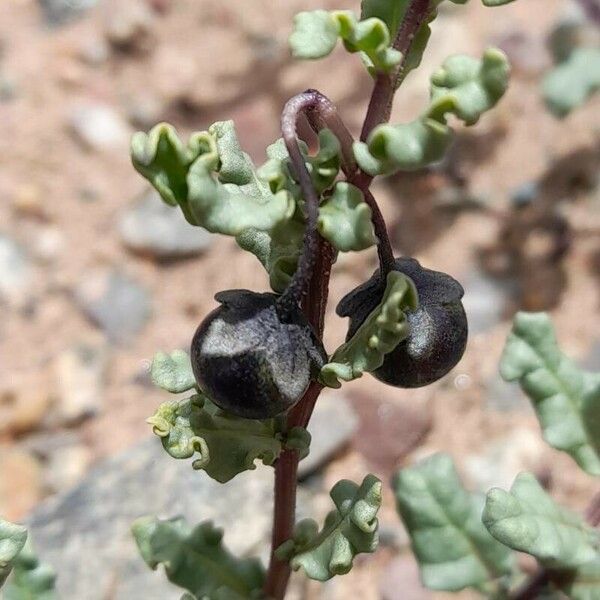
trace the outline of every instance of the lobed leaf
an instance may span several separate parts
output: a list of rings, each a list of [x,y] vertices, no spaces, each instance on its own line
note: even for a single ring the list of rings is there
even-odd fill
[[[339,182],[335,187],[332,195],[322,203],[319,210],[318,227],[320,234],[326,239],[339,251],[344,252],[364,250],[376,243],[376,239],[372,222],[372,211],[366,202],[360,189],[346,182]]]
[[[57,600],[55,586],[56,576],[54,571],[49,565],[41,563],[33,551],[30,542],[26,541],[23,547],[14,560],[11,576],[2,592],[2,600]]]
[[[600,475],[600,375],[583,371],[561,352],[557,344],[554,330],[550,319],[546,313],[528,313],[520,312],[516,316],[501,359],[500,370],[502,377],[508,381],[517,381],[531,400],[543,431],[544,439],[552,446],[567,453],[587,472],[596,476]]]
[[[337,575],[348,573],[352,567],[354,557],[359,553],[370,553],[375,551],[378,543],[377,531],[378,523],[376,516],[381,504],[381,483],[374,475],[367,475],[360,486],[348,480],[342,480],[333,487],[330,494],[336,508],[327,515],[323,528],[319,533],[317,523],[311,519],[305,519],[297,524],[293,539],[286,542],[276,550],[279,560],[288,560],[293,570],[302,569],[309,578],[320,581],[326,581]]]
[[[180,393],[195,389],[196,383],[189,354],[182,350],[175,350],[169,354],[162,352],[156,353],[153,359],[151,367],[151,377],[153,384],[171,393]]]
[[[241,418],[228,414],[217,407],[204,395],[200,393],[184,400],[173,400],[163,403],[152,417],[146,421],[152,426],[154,433],[160,437],[164,448],[175,459],[187,459],[198,455],[192,463],[194,469],[203,470],[212,478],[222,483],[229,481],[239,473],[256,468],[255,463],[257,459],[268,465],[272,465],[291,438],[290,447],[300,450],[301,455],[307,455],[311,437],[303,430],[292,429],[285,438],[278,432],[274,419],[262,421]]]
[[[406,338],[409,332],[405,310],[414,310],[418,305],[418,296],[412,281],[401,272],[393,271],[387,275],[386,288],[381,302],[374,311],[370,314],[351,339],[338,348],[321,371],[320,380],[325,386],[337,388],[341,386],[340,380],[348,381],[361,377],[364,372],[374,371],[382,365],[386,354],[394,350],[401,341]]]
[[[488,48],[480,61],[466,56],[451,56],[431,78],[431,103],[425,113],[411,123],[396,125],[380,125],[372,131],[366,142],[355,142],[353,150],[359,166],[370,175],[389,174],[399,170],[414,170],[441,160],[452,139],[453,131],[447,124],[448,115],[453,114],[469,126],[477,122],[483,113],[491,109],[501,98],[508,86],[509,68],[507,59],[501,51]]]
[[[532,474],[522,472],[517,477],[509,493],[496,487],[488,493],[483,514],[483,522],[491,534],[498,540],[513,549],[531,554],[543,564],[555,568],[576,568],[590,561],[597,559],[600,540],[600,532],[585,523],[581,517],[565,508],[558,506],[545,492]]]
[[[499,578],[512,572],[514,565],[514,554],[490,535],[481,522],[481,504],[476,496],[467,492],[460,481],[451,458],[444,454],[436,454],[410,468],[400,470],[393,481],[398,511],[410,535],[413,550],[419,563],[423,584],[431,589],[455,592],[468,587],[491,591]]]
[[[211,522],[204,522],[192,528],[181,518],[162,520],[152,517],[143,517],[133,522],[132,531],[142,558],[154,570],[163,565],[168,578],[171,582],[203,600],[226,600],[260,598],[265,576],[264,569],[258,559],[239,559],[232,555],[222,544],[223,531],[214,527]]]
[[[579,48],[574,50],[566,60],[557,66],[545,76],[543,83],[543,96],[548,107],[557,117],[565,117],[574,109],[582,105],[595,93],[600,89],[600,48]]]
[[[399,63],[402,57],[401,53],[391,47],[390,32],[385,22],[375,17],[359,21],[351,11],[330,11],[319,10],[307,12],[301,12],[294,18],[294,29],[290,37],[289,42],[292,53],[295,58],[306,59],[315,59],[322,58],[330,54],[336,46],[338,39],[342,40],[346,49],[350,52],[360,52],[372,72],[389,72]]]
[[[12,569],[14,562],[26,543],[27,537],[27,530],[22,526],[0,519],[0,587],[3,585]]]

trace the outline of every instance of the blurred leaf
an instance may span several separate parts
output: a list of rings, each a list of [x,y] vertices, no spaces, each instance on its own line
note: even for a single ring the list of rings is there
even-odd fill
[[[258,559],[237,559],[222,544],[223,531],[214,527],[211,522],[204,522],[192,528],[181,518],[162,520],[152,517],[143,517],[133,522],[132,531],[141,555],[147,564],[154,570],[162,564],[169,580],[176,585],[191,592],[194,596],[203,600],[213,600],[261,598],[261,590],[265,576],[264,570]]]
[[[364,372],[374,371],[382,365],[386,354],[394,350],[399,343],[408,335],[408,325],[404,310],[414,310],[418,305],[418,298],[416,290],[411,280],[399,271],[391,271],[387,277],[386,288],[381,302],[358,329],[354,336],[335,351],[330,360],[321,370],[320,379],[325,386],[337,388],[341,385],[339,380],[348,381],[361,377]]]
[[[483,114],[493,108],[506,92],[508,85],[510,69],[508,61],[504,53],[497,49],[491,48],[485,51],[481,60],[462,55],[453,56],[446,59],[441,68],[431,76],[431,104],[428,115],[442,123],[448,113],[453,114],[464,122],[467,126],[475,124]]]
[[[358,142],[354,143],[354,154],[361,168],[371,175],[390,174],[398,170],[412,170],[424,167],[442,159],[447,148],[452,139],[453,131],[447,124],[447,116],[452,113],[468,126],[477,122],[481,115],[495,105],[507,89],[509,73],[508,63],[503,53],[494,49],[488,49],[481,60],[463,56],[449,57],[431,79],[431,104],[423,115],[411,123],[396,125],[380,125],[371,132],[366,143]]]
[[[557,66],[545,76],[543,83],[543,94],[546,104],[557,117],[565,117],[574,109],[582,105],[595,93],[600,89],[600,48],[578,48],[571,53],[567,60]]]
[[[323,528],[319,533],[317,523],[311,519],[302,520],[297,525],[293,539],[286,542],[277,549],[277,556],[282,560],[288,560],[293,570],[303,569],[308,578],[325,582],[334,576],[347,573],[351,570],[354,557],[361,552],[371,553],[375,551],[378,543],[377,531],[378,523],[376,516],[381,504],[381,483],[374,475],[367,475],[360,486],[348,480],[342,480],[333,487],[330,494],[336,508],[327,515]]]
[[[324,57],[332,52],[339,37],[349,52],[361,52],[366,60],[367,64],[376,72],[388,72],[401,61],[401,54],[390,46],[390,33],[385,22],[378,18],[369,18],[365,20],[357,20],[356,16],[350,11],[328,11],[318,10],[309,12],[301,12],[294,18],[294,30],[290,37],[289,41],[293,56],[302,59],[316,59]]]
[[[180,393],[188,391],[196,387],[196,383],[192,368],[190,357],[185,351],[180,350],[176,350],[168,354],[161,352],[156,353],[153,359],[151,367],[151,374],[152,382],[158,387],[172,393]]]
[[[4,584],[13,566],[14,561],[25,545],[27,538],[27,530],[22,526],[0,519],[0,587]]]
[[[491,592],[499,578],[512,572],[514,565],[514,557],[512,552],[493,538],[484,527],[481,520],[482,504],[477,496],[468,493],[464,488],[456,472],[452,459],[446,454],[436,454],[412,467],[400,470],[395,478],[394,487],[398,511],[410,535],[413,550],[419,563],[424,585],[434,590],[457,591],[470,587]]]
[[[399,170],[406,171],[415,170],[439,161],[443,158],[453,136],[452,130],[446,125],[427,117],[423,116],[410,123],[395,125],[381,125],[375,128],[368,138],[367,143],[355,142],[353,148],[355,157],[361,169],[373,176],[391,174]]]
[[[482,0],[484,5],[488,7],[495,7],[504,5],[512,2],[515,0]]]
[[[362,192],[356,187],[346,182],[338,182],[334,189],[333,195],[325,200],[320,207],[318,225],[320,234],[332,244],[337,250],[344,252],[364,250],[376,243],[372,220],[372,213],[370,207],[365,203]]]
[[[3,600],[57,600],[57,595],[55,589],[56,576],[53,569],[48,565],[41,563],[32,550],[31,544],[27,541],[13,563],[13,571],[2,593]]]
[[[532,555],[545,565],[560,568],[575,568],[589,561],[597,559],[600,540],[600,532],[585,523],[579,515],[557,505],[545,492],[532,474],[522,473],[516,477],[510,493],[498,488],[492,489],[487,496],[483,517],[483,522],[492,535],[502,543],[512,548]]]
[[[272,465],[287,442],[283,435],[278,432],[274,420],[261,421],[241,418],[228,414],[217,407],[203,394],[196,394],[190,398],[181,400],[173,400],[163,403],[148,421],[153,428],[153,432],[161,438],[163,446],[170,455],[177,459],[186,459],[198,454],[192,464],[194,469],[203,470],[212,478],[222,483],[229,481],[239,473],[256,468],[255,461],[259,458],[265,465]],[[293,437],[294,442],[303,455],[307,454],[310,437],[293,429],[287,435]],[[305,448],[299,448],[297,441],[305,439]]]
[[[520,312],[516,316],[501,359],[500,370],[502,377],[508,381],[518,381],[532,403],[542,427],[544,439],[552,446],[569,454],[587,472],[596,476],[600,475],[600,375],[582,371],[559,350],[550,318],[544,313],[528,313]]]

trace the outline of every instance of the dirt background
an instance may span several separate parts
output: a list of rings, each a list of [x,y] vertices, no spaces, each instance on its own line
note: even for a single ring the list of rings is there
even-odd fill
[[[214,305],[213,294],[227,288],[267,289],[267,278],[255,258],[240,251],[231,239],[211,238],[196,256],[166,260],[152,249],[132,252],[119,227],[125,215],[148,188],[129,163],[128,139],[132,132],[168,119],[184,134],[207,127],[213,120],[234,119],[243,146],[258,163],[264,160],[264,148],[277,137],[278,115],[286,98],[311,86],[333,98],[352,131],[359,131],[372,85],[358,58],[339,51],[321,63],[292,63],[285,46],[293,14],[310,8],[356,8],[356,2],[316,1],[104,0],[65,23],[53,23],[35,0],[1,0],[0,17],[0,513],[15,520],[25,517],[41,500],[79,482],[93,464],[149,435],[145,420],[165,398],[148,384],[148,365],[154,351],[187,346],[198,322]],[[540,80],[552,62],[546,46],[551,29],[574,12],[566,0],[522,0],[497,10],[484,9],[479,2],[442,11],[421,70],[409,78],[395,101],[394,120],[414,118],[427,98],[427,76],[449,53],[479,53],[488,45],[501,45],[513,60],[513,84],[500,106],[469,131],[461,129],[447,162],[435,170],[393,177],[375,185],[398,253],[414,255],[426,266],[448,272],[465,284],[467,309],[475,325],[465,357],[451,374],[433,386],[415,392],[386,388],[368,376],[344,387],[343,393],[363,422],[358,433],[323,470],[325,487],[341,477],[361,478],[368,469],[387,479],[397,467],[438,449],[452,454],[470,487],[482,491],[493,485],[508,485],[518,470],[534,470],[558,499],[581,511],[596,486],[568,457],[544,445],[535,417],[517,389],[502,382],[496,371],[514,310],[551,310],[563,350],[589,368],[600,369],[600,193],[598,189],[600,126],[598,97],[561,122],[548,113],[540,96]],[[373,272],[375,252],[340,257],[334,271],[325,344],[331,350],[343,338],[346,324],[333,314],[337,299]],[[107,274],[120,272],[140,302],[118,304],[126,317],[111,329],[94,310],[94,301],[104,296]],[[384,549],[380,559],[346,577],[352,597],[373,598],[392,553]],[[383,520],[396,518],[388,496]],[[513,208],[525,198],[532,202],[523,209]]]

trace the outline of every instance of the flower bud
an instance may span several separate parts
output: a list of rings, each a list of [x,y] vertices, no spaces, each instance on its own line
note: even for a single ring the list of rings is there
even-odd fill
[[[395,262],[395,269],[409,277],[414,282],[419,298],[419,307],[415,310],[406,312],[410,333],[393,351],[385,356],[383,365],[372,373],[378,379],[392,386],[406,388],[422,387],[438,380],[450,371],[461,359],[466,346],[468,331],[467,319],[461,300],[464,294],[462,286],[448,274],[423,268],[417,260],[410,258],[398,258]],[[377,270],[369,280],[345,296],[337,307],[338,315],[350,318],[347,340],[351,338],[368,316],[381,302],[385,288],[385,281]]]
[[[283,310],[277,303],[278,296],[270,293],[257,293],[246,290],[230,290],[216,294],[215,299],[222,304],[207,316],[197,329],[191,345],[191,357],[194,374],[199,385],[217,406],[228,412],[241,417],[253,419],[265,419],[273,417],[293,407],[303,396],[311,380],[317,376],[326,359],[326,354],[322,344],[299,308]]]

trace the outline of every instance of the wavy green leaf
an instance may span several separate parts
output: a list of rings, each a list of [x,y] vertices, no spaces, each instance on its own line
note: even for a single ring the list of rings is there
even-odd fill
[[[336,508],[327,515],[323,528],[319,533],[317,523],[311,519],[302,520],[296,526],[294,538],[286,542],[277,549],[277,556],[282,560],[288,560],[293,570],[302,569],[309,578],[320,581],[326,581],[334,576],[347,573],[351,570],[354,557],[359,553],[370,553],[375,551],[378,543],[377,531],[378,523],[376,516],[381,504],[381,482],[374,475],[367,475],[360,486],[348,480],[342,480],[333,487],[330,494]]]
[[[163,565],[168,579],[174,584],[188,591],[198,598],[205,600],[225,600],[261,598],[261,591],[265,576],[264,569],[258,559],[239,559],[232,555],[222,544],[223,530],[214,527],[211,522],[204,522],[192,528],[181,518],[162,520],[152,517],[143,517],[133,522],[132,531],[142,558],[154,570]]]
[[[25,545],[27,538],[27,530],[22,526],[0,519],[0,587],[3,585],[12,569],[14,561]]]
[[[335,187],[333,194],[322,203],[319,210],[318,228],[321,235],[326,239],[339,251],[344,252],[364,250],[376,243],[376,239],[371,219],[372,215],[371,209],[365,201],[362,192],[356,187],[346,182],[339,182]]]
[[[532,474],[522,472],[517,477],[509,493],[496,487],[488,493],[483,514],[483,522],[491,534],[500,542],[516,550],[531,554],[543,564],[556,568],[576,568],[587,562],[597,559],[600,546],[600,532],[585,523],[581,517],[565,508],[558,506],[545,492]]]
[[[370,314],[351,339],[338,348],[325,366],[321,370],[320,379],[323,384],[329,387],[337,388],[341,386],[340,380],[348,381],[361,377],[364,372],[374,371],[382,365],[386,354],[392,351],[409,333],[405,310],[415,310],[418,306],[418,296],[412,281],[402,273],[393,270],[387,277],[386,288],[381,302],[375,310]]]
[[[153,384],[171,393],[180,393],[195,389],[196,383],[189,354],[182,350],[175,350],[169,354],[162,352],[156,353],[153,359],[151,367],[151,377]]]
[[[435,590],[457,591],[470,587],[489,592],[495,589],[500,578],[511,573],[514,567],[514,554],[490,535],[481,522],[482,503],[478,497],[467,492],[460,481],[451,458],[444,454],[436,454],[410,468],[400,470],[393,481],[398,511],[410,535],[413,550],[419,563],[423,585]]]
[[[291,50],[294,57],[302,59],[318,59],[330,55],[340,38],[349,52],[361,52],[369,67],[378,72],[388,72],[401,61],[401,54],[397,51],[390,47],[391,42],[389,29],[385,22],[378,18],[369,18],[365,20],[358,20],[351,11],[330,11],[319,10],[307,12],[301,12],[294,18],[294,29],[289,40]]]
[[[359,166],[370,175],[390,174],[398,170],[412,170],[424,167],[442,159],[448,146],[452,140],[453,131],[447,124],[448,115],[453,114],[469,126],[477,122],[481,115],[492,108],[501,98],[508,86],[509,68],[505,55],[497,49],[487,49],[481,61],[465,56],[451,56],[431,78],[431,103],[425,113],[411,123],[396,125],[382,125],[375,128],[365,142],[355,142],[353,150]]]
[[[502,377],[508,381],[517,381],[530,399],[538,417],[546,441],[552,446],[567,453],[587,472],[596,476],[600,475],[600,375],[583,371],[559,350],[550,317],[544,313],[528,313],[520,312],[516,316],[501,359],[500,370]]]
[[[565,117],[574,109],[582,105],[595,93],[600,89],[600,48],[578,48],[571,53],[567,60],[561,63],[546,75],[543,82],[543,94],[546,104],[557,117]]]
[[[152,129],[149,134],[139,132],[134,135],[132,142],[132,160],[135,167],[159,192],[164,200],[171,205],[179,204],[188,221],[212,232],[235,236],[249,228],[269,231],[279,221],[289,218],[295,210],[293,199],[284,191],[275,194],[271,193],[269,186],[258,178],[250,159],[240,148],[232,121],[214,123],[208,131],[193,134],[186,147],[179,139],[174,128],[169,125],[161,124]]]
[[[161,404],[156,413],[146,421],[152,426],[154,433],[160,437],[164,448],[173,458],[180,459],[195,458],[192,464],[194,469],[203,470],[212,478],[222,483],[229,481],[239,473],[256,468],[255,461],[260,460],[267,465],[272,465],[288,442],[291,435],[290,447],[300,450],[302,456],[307,455],[310,437],[305,430],[299,431],[292,429],[285,438],[278,430],[274,419],[262,421],[240,418],[226,413],[217,407],[203,394],[197,394],[187,399],[173,400]]]
[[[57,595],[55,589],[56,574],[50,566],[39,561],[28,540],[13,562],[13,571],[2,593],[3,600],[57,600]]]

